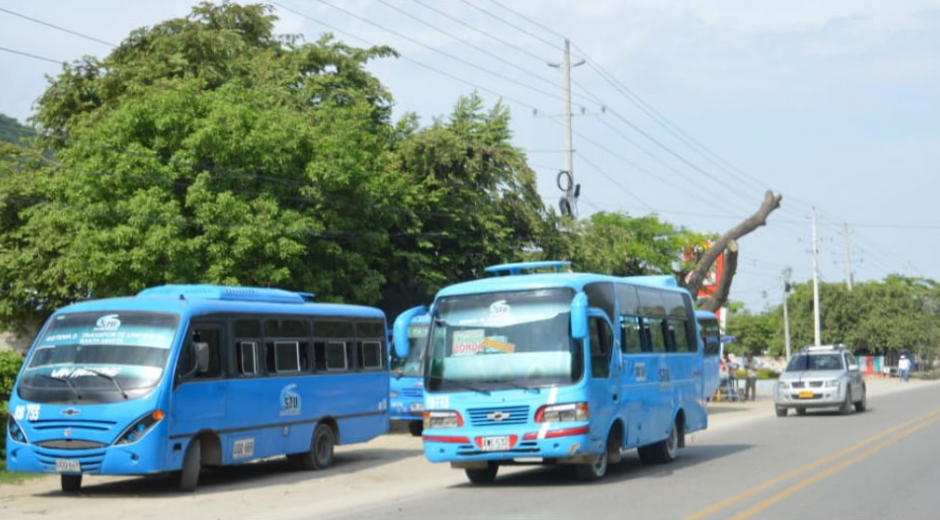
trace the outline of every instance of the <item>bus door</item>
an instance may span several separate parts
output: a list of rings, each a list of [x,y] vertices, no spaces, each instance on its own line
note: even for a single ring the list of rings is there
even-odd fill
[[[224,382],[222,377],[221,348],[223,340],[223,323],[218,322],[196,320],[191,323],[183,344],[175,374],[172,416],[175,433],[194,433],[204,429],[216,429],[221,427],[221,420],[225,417],[226,404]],[[208,354],[205,366],[200,368],[197,358],[199,349]]]
[[[590,436],[593,441],[602,443],[606,442],[607,427],[620,402],[620,384],[621,356],[611,356],[615,348],[614,336],[611,325],[604,314],[590,316],[588,321],[590,368],[589,374],[590,378],[589,386],[590,396],[589,400],[590,414]]]

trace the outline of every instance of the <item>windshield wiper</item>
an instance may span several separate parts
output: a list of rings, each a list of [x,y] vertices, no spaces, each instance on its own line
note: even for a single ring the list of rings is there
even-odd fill
[[[442,378],[438,378],[441,383],[447,382],[464,389],[470,390],[479,393],[483,395],[490,395],[489,391],[459,380],[450,379]]]
[[[130,397],[119,383],[116,378],[107,374],[91,368],[84,367],[83,370],[87,371],[112,382],[124,398],[127,399]]]
[[[536,393],[540,393],[541,389],[537,387],[528,386],[506,380],[485,380],[487,381],[480,381],[486,383],[499,384],[503,384],[515,388]]]
[[[49,375],[47,374],[37,374],[38,376],[66,383],[68,387],[72,390],[77,400],[81,400],[82,398],[81,394],[68,378]]]

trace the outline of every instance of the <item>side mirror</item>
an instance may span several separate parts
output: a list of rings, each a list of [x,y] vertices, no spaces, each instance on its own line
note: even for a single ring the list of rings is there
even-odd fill
[[[206,373],[209,369],[209,344],[205,342],[195,342],[193,345],[196,368],[197,373]]]
[[[587,315],[588,301],[585,293],[580,292],[573,298],[571,306],[570,325],[572,338],[576,340],[581,340],[587,337],[588,333],[588,319]]]
[[[427,310],[426,306],[421,305],[409,309],[400,314],[395,320],[393,327],[393,340],[396,355],[401,358],[407,357],[410,349],[410,345],[408,339],[408,330],[411,322],[414,317],[421,314],[425,314]]]
[[[858,371],[859,369],[859,365],[857,364],[850,364],[849,363],[848,368],[850,371]]]

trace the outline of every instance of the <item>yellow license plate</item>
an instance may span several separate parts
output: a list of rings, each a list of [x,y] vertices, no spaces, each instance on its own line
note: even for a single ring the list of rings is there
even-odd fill
[[[799,391],[798,397],[801,399],[810,399],[814,397],[814,392],[809,390]]]

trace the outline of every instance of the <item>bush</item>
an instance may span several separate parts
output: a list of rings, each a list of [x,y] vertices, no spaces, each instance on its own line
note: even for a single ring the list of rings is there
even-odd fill
[[[0,432],[0,459],[5,460],[6,440],[6,430],[9,413],[8,406],[8,402],[9,398],[12,393],[14,383],[24,359],[19,353],[8,351],[4,351],[0,353],[0,428],[3,428]]]

